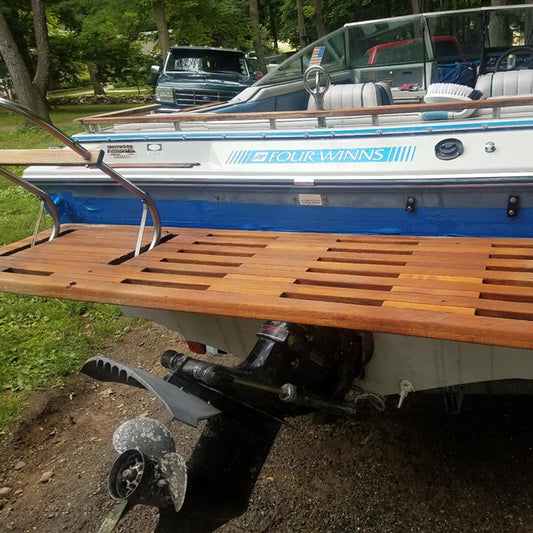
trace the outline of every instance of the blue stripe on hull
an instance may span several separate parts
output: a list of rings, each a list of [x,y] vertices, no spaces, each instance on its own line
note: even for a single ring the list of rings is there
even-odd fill
[[[157,200],[163,226],[284,231],[347,233],[404,234],[408,235],[435,236],[455,235],[460,236],[509,237],[533,237],[533,208],[521,208],[518,217],[508,218],[504,207],[484,207],[418,208],[412,213],[396,208],[358,208],[315,206],[292,206],[222,203],[198,201]],[[138,224],[141,216],[141,203],[133,199],[111,198],[101,199],[74,197],[68,194],[54,197],[62,222],[105,224]]]

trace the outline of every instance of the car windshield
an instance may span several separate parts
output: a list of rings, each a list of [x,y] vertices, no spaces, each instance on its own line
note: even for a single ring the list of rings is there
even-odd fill
[[[185,72],[208,73],[225,73],[243,75],[248,75],[244,53],[224,50],[185,48],[185,49],[178,48],[170,51],[166,66],[166,72]]]

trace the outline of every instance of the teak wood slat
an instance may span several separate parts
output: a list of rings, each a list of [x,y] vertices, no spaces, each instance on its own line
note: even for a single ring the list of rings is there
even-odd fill
[[[131,246],[137,231],[136,227],[69,225],[56,240],[46,242],[45,232],[38,247],[29,248],[29,239],[0,248],[0,290],[10,292],[152,308],[285,321],[528,349],[533,349],[533,239],[508,239],[319,234],[167,228],[160,245],[134,258]]]
[[[0,166],[11,165],[75,165],[96,164],[100,155],[100,150],[88,150],[89,159],[84,159],[82,156],[71,150],[66,148],[59,148],[57,149],[4,149],[0,150]]]
[[[533,105],[533,96],[520,96],[509,98],[493,98],[486,100],[473,100],[449,102],[410,104],[397,104],[386,106],[344,109],[315,110],[263,112],[227,113],[205,113],[191,112],[159,113],[140,116],[134,113],[117,116],[105,115],[98,115],[76,119],[76,121],[84,125],[97,125],[113,123],[174,123],[208,121],[246,121],[292,119],[323,118],[370,116],[412,113],[422,113],[430,111],[458,111],[466,109],[485,109]]]

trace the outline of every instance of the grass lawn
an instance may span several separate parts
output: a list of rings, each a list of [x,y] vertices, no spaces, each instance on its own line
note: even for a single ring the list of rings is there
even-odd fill
[[[40,148],[59,144],[50,135],[43,131],[32,126],[26,128],[23,119],[10,111],[0,110],[0,148]],[[83,127],[79,124],[73,124],[72,121],[76,118],[123,109],[134,106],[122,105],[73,105],[71,106],[52,107],[50,113],[53,124],[66,133],[70,135],[83,131]]]
[[[154,88],[150,85],[144,85],[139,87],[106,88],[106,94],[112,96],[134,95],[143,94],[151,94]],[[77,89],[66,89],[51,91],[48,92],[48,98],[53,101],[53,97],[67,97],[86,96],[90,96],[94,94],[92,89],[88,88],[79,88]]]
[[[0,292],[0,434],[5,433],[24,404],[27,393],[36,387],[57,386],[100,346],[109,338],[120,337],[127,327],[127,323],[119,319],[120,313],[117,307],[105,305],[9,294]],[[15,241],[32,234],[39,206],[38,200],[29,193],[0,176],[0,245]],[[0,149],[21,148],[44,148],[58,144],[54,138],[34,126],[26,126],[23,121],[9,112],[0,112]],[[74,118],[121,109],[129,106],[66,106],[52,109],[51,116],[53,123],[68,134],[82,131],[82,126],[71,124]],[[22,171],[22,166],[9,169],[19,176]],[[42,224],[42,229],[51,222],[47,218]]]

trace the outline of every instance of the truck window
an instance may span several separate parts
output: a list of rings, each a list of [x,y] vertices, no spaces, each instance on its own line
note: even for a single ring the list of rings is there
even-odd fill
[[[220,50],[220,51],[209,49],[204,50],[200,49],[174,49],[169,56],[166,67],[166,72],[190,72],[207,73],[222,72],[236,73],[247,76],[248,72],[244,55],[236,52]]]

